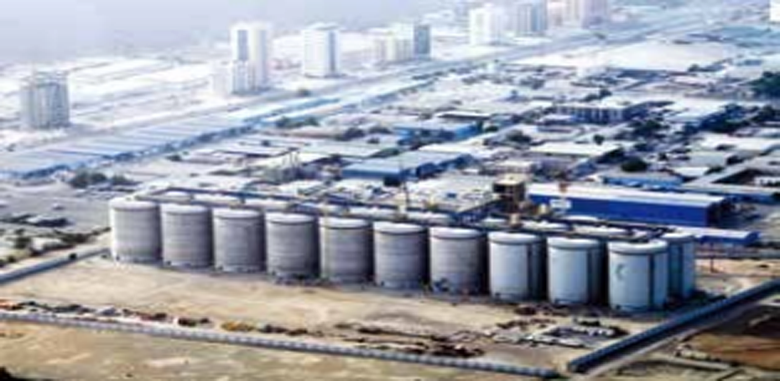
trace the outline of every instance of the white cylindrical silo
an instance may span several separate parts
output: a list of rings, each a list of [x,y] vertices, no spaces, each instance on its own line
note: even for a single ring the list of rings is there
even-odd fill
[[[255,272],[262,271],[265,265],[264,246],[264,233],[262,216],[259,212],[251,210],[225,209],[216,209],[213,214],[214,244],[214,264],[216,270],[228,272]]]
[[[684,233],[668,233],[661,238],[669,244],[669,294],[671,298],[680,299],[686,299],[690,298],[696,289],[696,240],[694,236]]]
[[[318,246],[317,221],[315,217],[299,214],[281,214],[274,213],[266,215],[266,246],[267,266],[269,274],[281,278],[315,278],[318,273]]]
[[[212,251],[212,230],[211,211],[207,207],[196,205],[187,205],[170,204],[162,206],[163,260],[165,265],[173,267],[188,268],[204,268],[209,267],[213,264]]]
[[[486,261],[484,237],[482,233],[475,230],[455,228],[430,228],[430,273],[431,283],[435,290],[443,292],[458,294],[464,293],[475,294],[482,292],[485,287]]]
[[[376,284],[382,287],[399,289],[421,287],[425,282],[427,277],[428,245],[427,229],[421,226],[408,224],[377,222],[374,226],[374,279]]]
[[[114,258],[119,261],[134,263],[150,263],[159,262],[161,258],[162,240],[159,207],[156,203],[121,198],[112,200],[109,204],[110,211],[111,241],[111,251]]]
[[[372,238],[371,225],[367,221],[358,219],[326,218],[320,218],[320,265],[322,277],[334,283],[360,283],[369,280],[372,270]]]
[[[662,308],[668,300],[668,243],[661,241],[655,241],[648,243],[638,243],[614,242],[609,244],[609,267],[610,271],[609,284],[609,305],[616,310],[639,312]]]
[[[546,246],[542,238],[535,235],[494,232],[489,235],[489,266],[490,292],[492,296],[499,299],[516,301],[537,299],[542,297],[544,286],[546,260],[545,256]]]
[[[594,304],[604,300],[606,277],[606,257],[603,244],[597,240],[564,238],[557,237],[548,239],[548,297],[551,302],[557,304]]]

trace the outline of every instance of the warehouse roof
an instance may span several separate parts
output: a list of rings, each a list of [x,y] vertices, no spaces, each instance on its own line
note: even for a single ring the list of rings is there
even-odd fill
[[[605,143],[600,145],[596,144],[582,144],[571,142],[549,142],[539,146],[531,147],[530,152],[539,154],[567,156],[579,156],[583,157],[596,158],[605,156],[620,150],[623,148],[619,144],[609,143]]]
[[[576,184],[568,185],[565,196],[572,198],[584,198],[618,202],[632,202],[648,204],[674,205],[688,207],[707,208],[725,202],[726,198],[706,195],[680,193],[654,192],[634,189]],[[529,187],[529,195],[558,198],[563,197],[559,184],[534,184]]]

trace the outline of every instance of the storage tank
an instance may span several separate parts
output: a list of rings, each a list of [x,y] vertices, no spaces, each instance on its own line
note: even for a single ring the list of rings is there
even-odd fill
[[[696,240],[694,236],[686,233],[668,233],[661,238],[668,243],[669,247],[668,257],[669,263],[669,294],[671,298],[682,299],[687,299],[691,297],[696,288]]]
[[[376,222],[374,226],[374,279],[376,284],[383,287],[398,289],[421,287],[426,281],[428,257],[428,240],[427,229],[419,225],[382,222]]]
[[[263,219],[259,212],[251,210],[227,209],[218,209],[213,212],[214,246],[214,254],[215,268],[220,271],[231,272],[255,272],[262,271],[265,265]]]
[[[489,267],[490,291],[491,295],[498,299],[514,301],[538,299],[542,297],[544,287],[545,271],[545,253],[546,247],[543,239],[537,236],[525,234],[494,232],[489,235]]]
[[[557,304],[594,304],[604,300],[606,277],[606,257],[603,244],[596,240],[555,237],[548,239],[548,296],[551,302]]]
[[[430,228],[430,271],[431,283],[436,291],[458,294],[464,293],[475,294],[482,292],[485,287],[486,259],[483,234],[475,230],[456,228]]]
[[[367,221],[358,219],[328,218],[320,218],[320,265],[322,277],[334,283],[360,283],[369,280],[372,272],[372,238],[371,225]]]
[[[189,205],[169,204],[162,207],[163,258],[164,264],[171,267],[190,268],[204,268],[209,267],[213,264],[212,253],[212,225],[210,209],[199,205]]]
[[[134,263],[152,263],[160,261],[162,242],[159,207],[156,203],[122,198],[112,200],[109,204],[109,208],[111,232],[111,251],[114,258],[119,261]]]
[[[299,214],[283,214],[274,213],[266,215],[266,244],[267,265],[269,274],[281,278],[315,278],[318,273],[318,254],[317,221],[315,217]]]
[[[637,243],[615,242],[609,244],[609,267],[610,271],[609,284],[609,305],[616,310],[639,312],[663,308],[668,299],[668,243],[661,241],[654,241],[647,243]]]

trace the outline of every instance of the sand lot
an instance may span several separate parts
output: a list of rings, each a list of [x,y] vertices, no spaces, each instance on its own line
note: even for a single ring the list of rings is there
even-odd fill
[[[410,381],[414,380],[427,381],[499,381],[522,380],[522,378],[508,376],[365,360],[260,350],[249,348],[177,341],[113,333],[101,333],[48,327],[0,323],[0,365],[6,364],[15,375],[39,379],[93,381],[124,380],[150,380],[227,381],[242,380],[283,381],[337,380],[342,381]]]

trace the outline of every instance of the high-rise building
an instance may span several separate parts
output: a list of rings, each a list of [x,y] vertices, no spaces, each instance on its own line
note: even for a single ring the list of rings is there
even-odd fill
[[[228,86],[232,94],[243,94],[254,93],[269,87],[271,82],[271,68],[273,37],[273,31],[271,25],[264,23],[241,23],[233,26],[231,30],[231,37],[232,59],[229,65],[229,75]]]
[[[508,28],[511,32],[517,36],[533,36],[544,35],[548,28],[548,7],[547,0],[517,0],[510,6]]]
[[[774,23],[780,23],[780,0],[771,0],[770,7],[770,21]]]
[[[469,43],[476,46],[483,45],[495,45],[503,43],[506,31],[506,9],[492,3],[487,3],[481,7],[472,9],[469,14]]]
[[[398,34],[391,30],[377,30],[372,32],[373,46],[373,62],[378,65],[390,64],[409,61],[415,59],[414,41],[407,36]]]
[[[22,127],[32,129],[49,129],[66,127],[70,125],[70,100],[66,74],[61,73],[37,72],[22,80],[20,91],[20,112]]]
[[[611,17],[611,7],[610,0],[566,0],[566,7],[567,19],[574,25],[582,27],[588,27],[608,22]]]
[[[302,31],[302,36],[303,42],[302,71],[303,75],[310,77],[317,77],[319,78],[332,77],[340,75],[341,57],[340,34],[339,27],[334,24],[321,23],[310,26]]]
[[[393,28],[394,32],[399,39],[408,40],[412,40],[414,57],[419,59],[430,58],[432,51],[432,30],[430,25],[428,24],[417,22],[412,22],[408,23],[401,23],[395,24]]]

